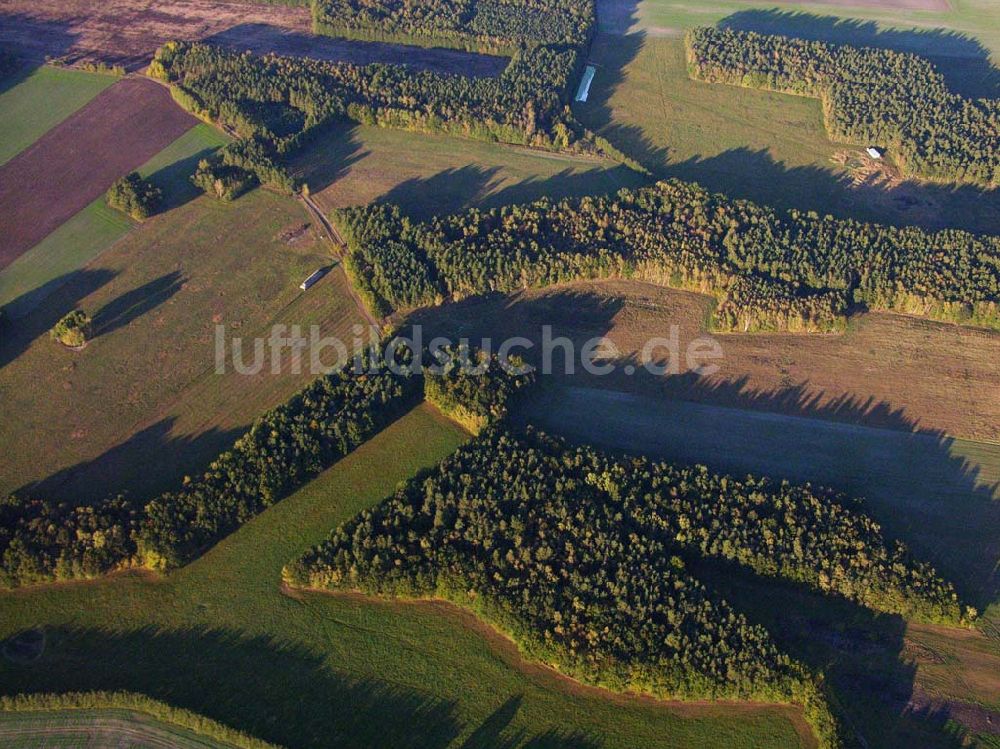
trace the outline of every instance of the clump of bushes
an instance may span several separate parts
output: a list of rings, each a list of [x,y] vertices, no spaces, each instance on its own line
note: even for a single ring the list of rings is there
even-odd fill
[[[153,215],[163,199],[161,190],[136,172],[131,172],[113,183],[106,195],[108,205],[125,213],[137,220],[143,220]]]
[[[295,181],[284,168],[275,161],[268,146],[255,138],[245,138],[230,143],[210,158],[201,160],[195,173],[192,177],[192,182],[206,193],[225,201],[233,200],[258,184],[283,194],[292,195],[296,188]]]
[[[511,397],[535,381],[534,372],[528,370],[519,358],[511,357],[505,361],[483,351],[474,351],[465,346],[448,348],[435,352],[439,364],[424,370],[424,398],[474,434],[478,434],[486,427],[507,417]]]
[[[50,337],[68,347],[79,348],[86,344],[91,335],[92,320],[84,311],[77,309],[64,316],[50,331]]]

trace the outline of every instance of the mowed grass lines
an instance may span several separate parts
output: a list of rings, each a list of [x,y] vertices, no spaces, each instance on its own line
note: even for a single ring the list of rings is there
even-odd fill
[[[635,187],[644,181],[641,175],[612,161],[533,151],[527,149],[442,136],[371,127],[336,126],[312,142],[294,161],[294,169],[308,184],[319,205],[326,210],[381,201],[398,203],[408,215],[421,219],[458,212],[475,206],[485,208],[547,196],[555,200],[565,196],[613,192],[623,186]]]
[[[0,140],[0,164],[4,163],[30,145],[51,128],[63,120],[117,80],[112,76],[44,66],[25,73],[20,73],[13,80],[0,82],[0,132],[3,136]]]
[[[22,713],[0,713],[0,741],[6,749],[84,749],[92,747],[172,747],[178,749],[230,749],[232,745],[197,733],[189,729],[158,720],[140,712],[110,709],[96,709]]]
[[[268,336],[274,323],[320,325],[324,335],[338,334],[348,341],[352,324],[361,323],[342,274],[333,273],[304,294],[298,283],[316,268],[330,264],[329,249],[306,228],[295,241],[286,241],[287,232],[300,231],[309,218],[298,202],[259,189],[228,205],[203,196],[148,220],[84,268],[71,274],[64,285],[24,318],[8,321],[0,348],[0,403],[4,412],[18,415],[0,422],[0,438],[7,447],[0,468],[0,494],[47,479],[32,492],[91,500],[125,489],[139,500],[180,480],[184,474],[198,470],[263,411],[286,398],[310,379],[308,360],[297,374],[288,365],[272,377],[269,365],[257,376],[239,375],[230,363],[224,375],[215,374],[215,328],[223,325],[227,336],[247,337],[247,362],[256,336]],[[71,352],[48,339],[47,330],[73,308],[84,308],[94,319],[95,337],[83,352]]]
[[[568,689],[546,672],[520,670],[509,646],[493,642],[450,610],[430,605],[391,604],[362,598],[314,594],[292,597],[279,590],[281,566],[324,538],[332,528],[382,499],[400,482],[452,452],[467,436],[427,407],[421,405],[299,491],[252,520],[197,561],[159,582],[128,575],[86,584],[24,590],[0,596],[0,639],[32,625],[46,627],[46,648],[39,660],[26,666],[0,660],[0,690],[6,692],[125,688],[202,714],[257,737],[291,747],[364,747],[429,748],[491,746],[639,748],[646,747],[792,747],[802,745],[785,709],[741,706],[662,706]]]
[[[87,263],[129,232],[137,224],[124,214],[108,207],[104,195],[71,218],[30,250],[0,272],[0,306],[6,306],[5,314],[16,318],[25,315],[58,285],[68,279],[71,273]],[[189,180],[200,160],[227,142],[228,137],[208,124],[199,124],[187,132],[137,170],[163,191],[162,213],[198,196],[198,191]]]

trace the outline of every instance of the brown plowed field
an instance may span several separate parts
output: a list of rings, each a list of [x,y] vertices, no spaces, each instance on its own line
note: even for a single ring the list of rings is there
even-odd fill
[[[104,193],[114,180],[141,165],[198,122],[174,103],[167,89],[147,79],[124,79],[100,94],[89,103],[0,168],[0,269],[5,267],[63,223]]]
[[[0,0],[0,46],[12,47],[25,56],[40,60],[47,56],[63,58],[71,64],[84,61],[123,65],[133,71],[147,64],[156,48],[168,40],[204,40],[241,50],[365,64],[373,62],[395,62],[423,69],[474,76],[496,76],[507,66],[507,58],[443,49],[428,49],[381,43],[357,42],[312,34],[309,8],[209,0],[64,0]]]

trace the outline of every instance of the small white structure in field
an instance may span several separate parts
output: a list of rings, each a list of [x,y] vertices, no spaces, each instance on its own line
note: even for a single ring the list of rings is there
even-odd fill
[[[881,159],[884,153],[878,148],[871,146],[866,148],[867,155],[874,159]]]
[[[590,87],[596,73],[596,67],[592,65],[587,65],[576,95],[575,100],[578,102],[586,102],[589,94]]]
[[[300,284],[300,289],[304,291],[309,289],[312,286],[326,274],[326,269],[322,268],[315,271]]]

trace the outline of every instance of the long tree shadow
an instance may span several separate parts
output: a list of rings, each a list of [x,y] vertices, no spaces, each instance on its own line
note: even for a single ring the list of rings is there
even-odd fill
[[[636,355],[612,355],[608,374],[588,374],[579,364],[584,343],[611,331],[616,317],[625,310],[625,298],[570,285],[536,297],[487,295],[412,313],[407,322],[422,325],[425,341],[436,335],[470,338],[475,345],[488,338],[495,351],[502,342],[519,335],[533,344],[513,351],[541,370],[543,387],[517,414],[519,418],[574,438],[657,455],[687,463],[704,463],[724,472],[766,474],[776,478],[820,483],[869,500],[870,510],[892,536],[905,541],[955,583],[967,601],[981,610],[1000,599],[1000,446],[963,442],[938,430],[925,428],[899,404],[842,392],[830,395],[806,381],[771,390],[751,388],[748,378],[702,377],[690,372],[668,376],[650,371]],[[543,352],[545,340],[567,339],[569,346],[549,345],[547,357]]]
[[[265,740],[291,747],[445,747],[455,739],[461,728],[453,703],[387,682],[356,678],[335,672],[325,663],[323,654],[298,645],[263,636],[248,637],[233,631],[195,627],[171,630],[151,628],[122,632],[87,629],[62,628],[46,630],[46,647],[43,656],[31,665],[1,664],[3,693],[109,690],[133,691],[201,714]]]
[[[107,335],[128,325],[143,315],[161,305],[183,288],[185,280],[180,271],[172,271],[127,292],[101,307],[93,317],[93,332],[95,336]]]
[[[967,744],[949,720],[953,717],[945,704],[933,709],[916,709],[914,697],[917,665],[907,657],[905,641],[906,624],[900,617],[876,614],[843,598],[818,594],[805,586],[780,579],[759,577],[735,564],[698,556],[681,554],[692,573],[756,623],[765,626],[782,650],[824,676],[834,704],[863,747],[921,746],[959,749]]]
[[[79,34],[71,29],[72,23],[67,21],[44,20],[34,15],[5,12],[0,8],[0,47],[15,54],[26,64],[10,79],[0,80],[0,93],[21,80],[51,57],[62,58],[70,53],[79,38]]]
[[[271,636],[249,636],[226,629],[198,627],[162,629],[149,626],[132,632],[63,627],[45,629],[46,646],[41,657],[30,663],[0,659],[0,692],[6,695],[22,693],[106,690],[134,691],[178,707],[188,709],[259,738],[290,747],[392,747],[400,749],[442,749],[452,746],[464,729],[454,702],[390,682],[350,676],[332,669],[321,652]],[[511,749],[521,747],[536,749],[597,749],[599,742],[585,735],[555,728],[534,734],[521,730],[507,730],[521,702],[516,695],[491,714],[461,746],[465,749]]]
[[[371,154],[370,151],[362,149],[358,133],[358,126],[351,123],[335,122],[317,129],[310,137],[307,144],[296,153],[289,162],[289,168],[295,178],[307,184],[310,191],[314,194],[322,191],[347,174],[352,166]]]
[[[111,281],[118,274],[109,270],[81,269],[58,277],[24,294],[3,306],[3,316],[0,320],[0,367],[7,365],[18,357],[40,336],[44,335],[65,315],[77,308],[81,300],[87,297]],[[51,298],[49,302],[43,305],[42,301]]]
[[[835,204],[837,217],[900,226],[917,226],[931,231],[948,228],[961,229],[978,233],[1000,233],[1000,189],[987,190],[971,185],[948,185],[909,180],[890,186],[879,183],[853,184],[849,174],[816,166],[791,167],[775,160],[767,149],[733,148],[712,157],[696,157],[669,164],[659,170],[660,175],[699,183],[707,189],[725,193],[728,197],[748,199],[780,210],[795,209],[829,213],[831,204]],[[733,179],[736,174],[752,174],[753,180]]]
[[[775,9],[749,9],[734,13],[721,20],[718,25],[730,29],[782,35],[823,42],[882,48],[915,53],[930,59],[945,77],[949,87],[954,92],[970,98],[1000,98],[1000,70],[991,63],[989,50],[971,35],[948,29],[936,28],[884,28],[874,22]]]
[[[94,458],[60,470],[40,481],[24,485],[14,492],[20,496],[33,496],[59,501],[73,501],[82,504],[95,504],[119,493],[128,496],[138,508],[157,494],[180,486],[184,476],[196,474],[207,466],[215,456],[232,445],[244,432],[243,428],[224,430],[213,428],[194,435],[172,435],[176,419],[169,416],[137,432],[124,441]]]

